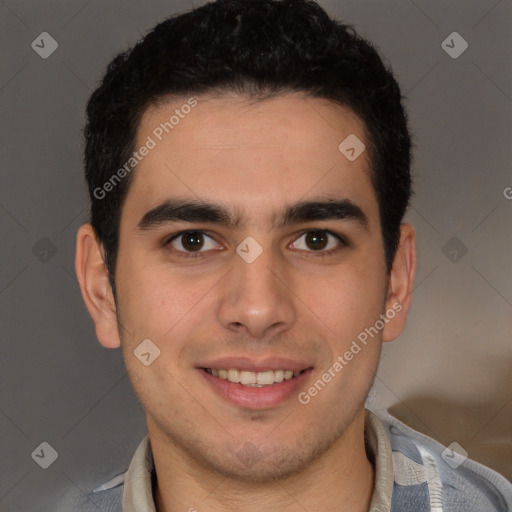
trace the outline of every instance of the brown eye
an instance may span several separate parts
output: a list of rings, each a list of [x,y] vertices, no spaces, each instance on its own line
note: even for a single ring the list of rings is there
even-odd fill
[[[303,233],[293,244],[293,248],[302,250],[306,252],[319,252],[322,256],[336,252],[348,244],[343,236],[327,230],[320,230],[310,230]]]
[[[182,245],[187,251],[195,251],[202,248],[204,244],[204,240],[202,234],[198,232],[189,232],[181,235]]]
[[[311,231],[306,234],[306,238],[305,240],[308,247],[314,250],[319,250],[324,249],[328,242],[328,238],[325,232],[317,231]]]
[[[202,255],[212,249],[217,249],[218,247],[212,237],[201,231],[186,231],[175,234],[165,245],[170,245],[174,253],[182,253],[179,255],[187,256]]]

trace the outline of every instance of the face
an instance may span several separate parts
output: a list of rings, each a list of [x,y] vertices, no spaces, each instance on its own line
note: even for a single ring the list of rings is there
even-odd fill
[[[363,124],[350,110],[325,100],[288,95],[255,103],[238,96],[215,98],[198,96],[196,107],[180,110],[188,98],[148,109],[139,124],[136,147],[155,144],[137,165],[122,211],[116,277],[120,342],[130,379],[147,415],[148,430],[153,439],[174,447],[175,451],[216,472],[250,480],[269,480],[298,472],[336,443],[362,408],[376,371],[382,339],[397,320],[381,316],[398,303],[389,291],[377,201],[370,181],[368,152],[351,161],[337,148],[351,133],[368,146]],[[159,356],[146,366],[133,353],[145,339],[145,353],[159,349]],[[182,114],[168,134],[162,128],[178,108]]]

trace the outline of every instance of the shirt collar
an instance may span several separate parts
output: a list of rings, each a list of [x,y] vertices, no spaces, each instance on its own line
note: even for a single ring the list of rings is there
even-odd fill
[[[392,452],[385,426],[374,413],[367,409],[365,410],[365,440],[367,455],[374,465],[375,475],[374,489],[368,512],[390,512],[391,508],[394,480]]]
[[[154,463],[149,436],[146,436],[139,445],[133,457],[128,470],[125,475],[123,496],[122,501],[122,508],[123,512],[156,512],[153,494],[153,483],[155,476],[155,470]]]
[[[369,512],[390,512],[393,489],[393,466],[391,449],[385,427],[375,414],[367,409],[365,413],[365,442],[368,455],[374,466],[375,472],[375,482]],[[155,479],[155,469],[150,440],[147,435],[139,445],[133,457],[128,470],[125,475],[123,496],[122,500],[123,512],[156,512],[153,494],[153,483]]]

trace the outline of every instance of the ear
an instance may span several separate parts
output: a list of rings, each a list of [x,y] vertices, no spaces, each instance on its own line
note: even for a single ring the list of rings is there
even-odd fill
[[[405,326],[408,311],[410,307],[416,266],[415,230],[410,224],[402,224],[399,246],[395,255],[392,267],[389,274],[388,289],[386,300],[386,315],[388,319],[383,332],[383,342],[389,342],[395,340],[401,333]]]
[[[77,233],[75,263],[75,269],[84,302],[95,324],[96,337],[105,348],[118,348],[121,344],[117,326],[116,306],[108,276],[108,272],[103,257],[100,244],[91,224],[82,224]]]

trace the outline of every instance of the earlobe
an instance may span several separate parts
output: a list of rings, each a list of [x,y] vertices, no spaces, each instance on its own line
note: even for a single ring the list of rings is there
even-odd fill
[[[95,324],[96,335],[101,344],[107,348],[120,348],[120,340],[117,325],[116,306],[108,277],[108,271],[104,262],[101,247],[91,224],[83,224],[77,232],[75,262],[75,269],[84,302]]]
[[[383,341],[388,342],[392,341],[398,337],[404,329],[408,312],[411,304],[412,294],[416,265],[415,230],[410,224],[402,224],[400,242],[394,258],[393,265],[389,274],[388,291],[386,302],[386,307],[387,315],[389,319],[383,331]]]

